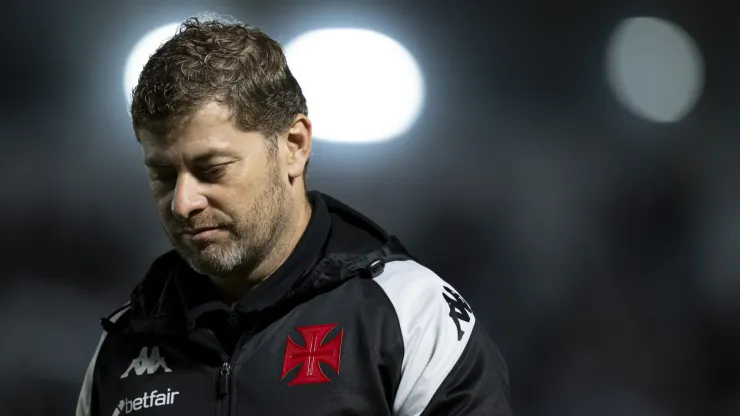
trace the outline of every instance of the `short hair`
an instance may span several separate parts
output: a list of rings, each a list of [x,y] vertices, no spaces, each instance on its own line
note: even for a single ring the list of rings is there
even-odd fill
[[[131,113],[134,130],[144,129],[156,134],[167,134],[178,119],[192,114],[202,105],[213,101],[231,109],[234,125],[244,131],[259,131],[273,142],[275,135],[289,129],[297,114],[308,115],[306,100],[297,81],[290,71],[281,45],[258,28],[211,15],[189,18],[182,23],[173,37],[159,47],[146,64],[132,93]]]

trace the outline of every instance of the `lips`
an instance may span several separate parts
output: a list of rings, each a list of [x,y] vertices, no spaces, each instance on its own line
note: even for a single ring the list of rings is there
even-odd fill
[[[188,235],[196,235],[203,232],[207,231],[214,230],[221,228],[222,227],[202,227],[198,228],[186,230],[185,230],[181,233]]]

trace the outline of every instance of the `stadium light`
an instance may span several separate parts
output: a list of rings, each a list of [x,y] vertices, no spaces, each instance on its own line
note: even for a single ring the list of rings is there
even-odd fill
[[[125,65],[123,85],[126,98],[129,104],[133,96],[131,94],[137,83],[140,74],[144,66],[150,57],[157,49],[162,44],[176,33],[179,23],[171,23],[157,28],[144,35],[136,44],[130,52]]]
[[[630,111],[637,116],[660,123],[670,123],[679,121],[693,109],[702,93],[704,85],[704,66],[700,51],[691,37],[677,25],[661,19],[645,17],[637,17],[624,20],[616,27],[608,45],[606,66],[608,80],[617,99]]]
[[[288,62],[292,72],[299,82],[308,101],[309,115],[313,123],[313,136],[320,140],[355,143],[365,143],[389,140],[405,133],[412,127],[420,114],[424,98],[424,86],[422,74],[414,58],[401,44],[385,35],[364,29],[344,29],[338,28],[310,31],[294,39],[285,48]]]

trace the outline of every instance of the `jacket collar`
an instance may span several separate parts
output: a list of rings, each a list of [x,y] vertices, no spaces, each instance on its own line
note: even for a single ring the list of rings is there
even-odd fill
[[[379,227],[360,214],[331,197],[314,191],[309,193],[313,209],[311,220],[294,251],[275,273],[236,304],[235,310],[241,314],[255,315],[267,313],[276,317],[316,295],[328,291],[349,279],[356,277],[373,278],[382,272],[386,262],[402,258],[413,258],[395,237],[389,236]],[[113,325],[104,319],[103,324],[109,332],[118,329],[127,331],[176,335],[185,333],[193,328],[199,316],[209,311],[228,308],[224,304],[215,300],[215,293],[207,277],[195,273],[176,252],[172,251],[156,259],[142,283],[132,293],[129,317],[118,325]],[[335,221],[347,222],[353,226],[362,227],[379,242],[375,248],[360,252],[344,253],[336,242],[337,238],[331,239],[332,228]]]

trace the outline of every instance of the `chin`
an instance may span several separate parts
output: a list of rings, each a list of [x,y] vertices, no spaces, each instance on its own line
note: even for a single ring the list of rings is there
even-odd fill
[[[212,275],[220,273],[229,272],[228,265],[221,262],[215,261],[209,258],[205,258],[198,256],[197,258],[193,258],[193,257],[186,259],[191,268],[200,274],[207,275]]]
[[[188,261],[192,268],[202,274],[207,274],[226,273],[235,270],[241,263],[241,257],[238,252],[232,247],[227,248],[211,245],[195,253],[191,252]]]

